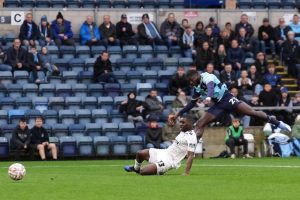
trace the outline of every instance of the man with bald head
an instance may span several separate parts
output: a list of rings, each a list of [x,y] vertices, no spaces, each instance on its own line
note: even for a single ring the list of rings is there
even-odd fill
[[[116,36],[116,28],[114,24],[110,21],[110,16],[108,15],[104,15],[103,18],[103,23],[99,26],[99,30],[101,34],[102,38],[102,40],[105,46],[109,46],[108,45],[112,46],[117,45],[115,46],[120,45],[120,43]]]
[[[91,16],[87,16],[86,20],[82,25],[80,29],[81,44],[84,45],[92,46],[93,45],[100,45],[100,42],[101,36],[99,32],[99,30],[95,22],[94,23],[94,18]]]

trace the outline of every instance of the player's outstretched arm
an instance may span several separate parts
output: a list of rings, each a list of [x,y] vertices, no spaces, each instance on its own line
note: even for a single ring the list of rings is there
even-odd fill
[[[194,152],[188,151],[187,156],[188,157],[187,160],[185,171],[183,175],[186,176],[188,176],[190,172],[192,165],[194,157]]]

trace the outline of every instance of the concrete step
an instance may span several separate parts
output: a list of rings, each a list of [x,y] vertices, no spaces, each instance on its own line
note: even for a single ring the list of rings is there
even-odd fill
[[[289,84],[296,84],[296,80],[293,78],[282,78],[282,81],[284,85]]]

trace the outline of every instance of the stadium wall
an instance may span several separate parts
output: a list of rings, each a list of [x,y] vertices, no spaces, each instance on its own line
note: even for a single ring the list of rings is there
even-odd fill
[[[221,28],[223,28],[226,22],[230,22],[234,25],[235,23],[239,22],[241,14],[245,12],[249,14],[251,22],[256,30],[262,23],[263,18],[269,18],[272,25],[277,25],[279,17],[286,15],[291,15],[298,12],[295,10],[285,10],[281,9],[277,10],[276,9],[272,10],[256,10],[252,9],[248,10],[234,10],[212,9],[184,9],[138,9],[93,9],[83,8],[77,9],[60,9],[65,19],[72,21],[73,30],[75,34],[79,34],[79,29],[81,25],[85,19],[87,15],[93,15],[98,25],[102,22],[102,17],[105,15],[110,15],[113,23],[120,21],[120,17],[122,13],[131,14],[142,15],[143,13],[147,13],[153,16],[153,21],[159,26],[167,17],[168,13],[172,12],[176,14],[176,18],[180,23],[182,19],[187,18],[192,26],[195,26],[196,22],[200,20],[207,24],[210,17],[215,17],[217,21]],[[42,15],[47,15],[48,21],[54,20],[59,10],[53,9],[46,9],[38,8],[40,9],[9,8],[0,9],[0,16],[11,16],[11,11],[17,11],[32,12],[35,20],[38,24]],[[19,26],[13,26],[9,24],[1,24],[0,35],[10,31],[19,32]],[[133,27],[136,28],[137,24],[133,24]]]

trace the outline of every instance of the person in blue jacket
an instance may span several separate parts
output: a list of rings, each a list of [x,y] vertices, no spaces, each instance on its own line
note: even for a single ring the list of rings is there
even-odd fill
[[[86,21],[81,25],[80,32],[81,44],[84,45],[92,46],[93,45],[100,45],[100,41],[101,37],[99,30],[92,16],[87,16]]]
[[[61,12],[58,12],[58,14],[56,18],[56,20],[52,21],[51,27],[53,35],[53,39],[54,39],[56,45],[59,47],[62,45],[74,45],[73,33],[71,27],[71,22],[64,19],[63,14],[62,16]]]

